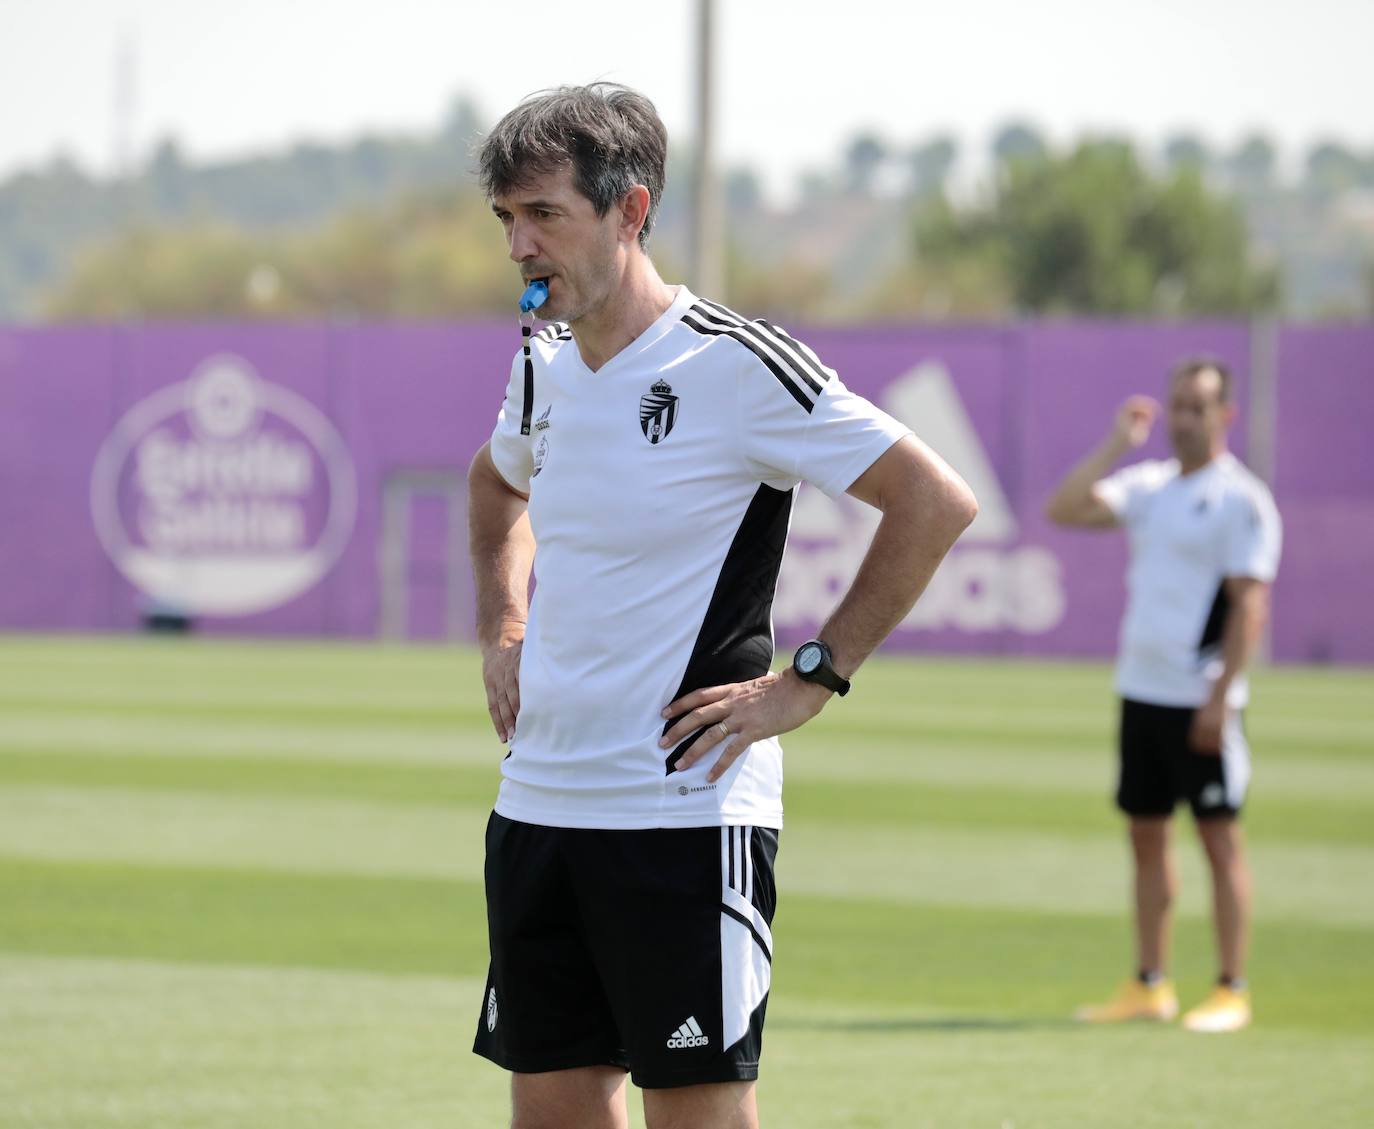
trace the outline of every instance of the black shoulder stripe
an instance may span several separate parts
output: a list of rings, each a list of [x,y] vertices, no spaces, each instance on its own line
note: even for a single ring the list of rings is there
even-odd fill
[[[697,312],[694,308],[683,314],[682,321],[696,331],[705,335],[726,336],[732,338],[748,349],[760,360],[806,412],[810,413],[814,406],[812,401],[801,388],[783,370],[773,358],[740,330],[735,327],[710,326],[696,316]]]
[[[794,338],[781,327],[772,324],[765,319],[757,319],[757,324],[776,335],[783,341],[791,345],[794,350],[810,367],[822,383],[828,382],[832,374],[831,370],[827,368],[812,348]]]
[[[720,304],[703,299],[706,305],[719,313],[717,320],[732,321],[768,343],[771,348],[796,369],[798,374],[818,395],[831,375],[813,351],[793,338],[780,328],[763,319],[749,320]]]
[[[822,389],[797,364],[795,360],[775,342],[758,331],[758,327],[750,323],[737,323],[700,304],[690,311],[696,321],[704,328],[731,336],[747,346],[756,356],[765,361],[778,379],[796,388],[806,400],[809,412]]]
[[[814,369],[804,355],[794,350],[793,344],[780,338],[772,331],[766,332],[761,323],[749,321],[727,308],[703,299],[706,316],[713,322],[735,326],[761,343],[818,395],[823,391],[822,387],[807,369],[812,369],[823,383],[829,376],[819,369]]]
[[[812,365],[809,361],[784,334],[781,339],[771,327],[765,327],[764,323],[750,322],[727,308],[702,298],[700,305],[707,307],[706,314],[712,321],[733,325],[765,345],[818,395],[822,392],[822,384],[829,376]],[[821,379],[819,383],[813,376],[812,372]]]

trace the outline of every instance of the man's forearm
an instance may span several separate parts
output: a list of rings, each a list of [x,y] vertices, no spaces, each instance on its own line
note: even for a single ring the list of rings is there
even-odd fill
[[[1131,449],[1129,444],[1118,432],[1113,432],[1075,465],[1063,478],[1046,504],[1045,513],[1052,521],[1071,522],[1081,514],[1081,508],[1091,500],[1094,485],[1109,474],[1120,460]]]
[[[1223,627],[1221,657],[1224,666],[1212,688],[1212,698],[1224,703],[1227,692],[1236,679],[1248,668],[1258,648],[1268,616],[1268,586],[1257,582],[1251,582],[1240,588],[1233,596]]]
[[[484,448],[469,471],[469,545],[475,585],[477,641],[483,648],[522,640],[528,617],[528,593],[535,545],[527,514],[526,502],[499,479]]]

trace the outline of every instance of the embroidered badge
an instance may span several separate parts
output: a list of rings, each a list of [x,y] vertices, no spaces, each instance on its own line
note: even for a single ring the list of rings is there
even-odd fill
[[[670,433],[676,421],[678,413],[679,398],[672,394],[672,388],[661,379],[652,385],[650,392],[640,398],[640,427],[649,443],[656,445]]]

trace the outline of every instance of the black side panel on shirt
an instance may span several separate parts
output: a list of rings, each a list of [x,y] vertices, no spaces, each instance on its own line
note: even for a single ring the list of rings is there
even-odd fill
[[[761,484],[746,510],[722,566],[683,678],[673,699],[704,687],[745,681],[768,673],[773,657],[771,608],[784,549],[793,494]],[[676,746],[666,758],[665,770],[670,774],[677,759],[694,743],[702,731],[698,730]],[[664,725],[664,733],[680,718],[674,717]]]
[[[1229,599],[1224,581],[1219,584],[1215,598],[1198,644],[1198,654],[1204,654],[1210,650],[1220,646],[1222,639],[1226,617],[1229,610]]]

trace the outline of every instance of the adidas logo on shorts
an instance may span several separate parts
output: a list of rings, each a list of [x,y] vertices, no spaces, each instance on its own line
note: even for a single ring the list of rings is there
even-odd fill
[[[707,1046],[709,1042],[694,1017],[689,1017],[667,1041],[666,1046],[670,1049],[684,1049]]]

